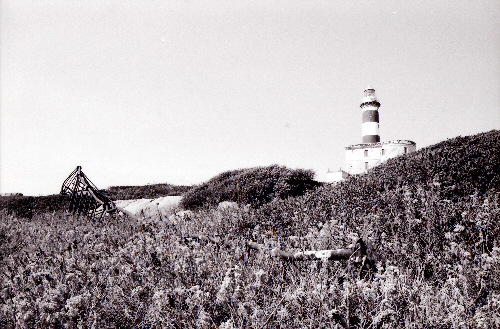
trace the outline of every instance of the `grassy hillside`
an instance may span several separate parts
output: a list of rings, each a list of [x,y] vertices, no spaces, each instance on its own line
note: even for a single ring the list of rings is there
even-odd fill
[[[146,198],[156,198],[166,196],[181,195],[186,192],[192,187],[188,186],[176,185],[168,184],[150,184],[152,185],[140,186],[113,186],[103,191],[107,196],[113,200],[126,200]]]
[[[0,196],[0,211],[4,210],[7,214],[11,214],[20,217],[31,218],[37,214],[43,214],[47,212],[63,211],[69,208],[69,199],[61,195],[50,195],[48,196]],[[180,186],[169,184],[154,184],[143,186],[113,186],[101,191],[112,200],[125,200],[147,198],[156,198],[164,196],[177,195],[181,195],[192,188],[188,186]]]
[[[209,205],[187,215],[148,219],[140,222],[119,216],[99,223],[58,213],[37,214],[30,220],[2,212],[0,223],[0,327],[43,328],[125,328],[303,328],[494,328],[500,326],[500,195],[499,176],[500,132],[492,131],[484,134],[451,139],[412,154],[393,159],[362,176],[353,177],[337,186],[326,184],[307,191],[304,195],[270,199],[252,207],[220,209]],[[362,273],[353,261],[288,262],[279,260],[267,253],[246,250],[244,241],[251,239],[259,243],[292,251],[345,247],[360,237],[368,244],[370,257],[376,262],[376,272]],[[190,233],[216,235],[228,243],[222,246],[184,238]]]
[[[34,215],[57,211],[63,211],[69,207],[69,200],[65,197],[61,195],[50,195],[48,196],[40,196],[36,197],[30,196],[4,196],[0,197],[0,210],[7,214],[11,214],[17,217],[22,217],[31,219]]]
[[[314,180],[314,172],[309,170],[297,169],[290,169],[282,166],[274,165],[266,167],[260,167],[234,170],[222,173],[206,182],[190,189],[183,196],[182,205],[187,209],[194,209],[202,207],[206,207],[217,206],[219,202],[226,201],[236,202],[240,204],[249,204],[258,207],[274,199],[284,199],[288,197],[301,195],[310,190],[320,185],[320,183]]]

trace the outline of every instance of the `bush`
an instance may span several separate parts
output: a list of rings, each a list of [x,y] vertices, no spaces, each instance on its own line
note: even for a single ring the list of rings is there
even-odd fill
[[[126,200],[146,198],[156,198],[166,196],[170,196],[181,195],[191,188],[188,186],[182,186],[167,184],[151,184],[153,185],[139,186],[113,186],[101,191],[112,200]]]
[[[32,218],[34,214],[39,214],[67,209],[69,206],[69,201],[67,197],[57,194],[59,195],[37,196],[39,197],[27,196],[0,197],[0,210],[5,209],[8,214],[12,214],[18,217],[28,218]]]
[[[207,182],[193,188],[183,195],[182,206],[187,209],[215,206],[220,202],[225,201],[232,201],[241,204],[250,204],[256,208],[276,198],[280,199],[284,199],[288,197],[301,195],[306,191],[312,189],[321,184],[314,180],[314,172],[310,170],[298,169],[290,169],[282,166],[272,165],[273,166],[234,170],[222,173]]]

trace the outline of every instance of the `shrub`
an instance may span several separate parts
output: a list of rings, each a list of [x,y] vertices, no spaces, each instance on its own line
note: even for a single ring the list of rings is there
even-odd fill
[[[57,194],[58,195],[38,196],[37,197],[29,196],[1,197],[0,200],[0,210],[5,209],[8,214],[12,214],[19,217],[28,218],[32,218],[34,214],[39,214],[67,209],[69,205],[69,200],[64,196]]]
[[[169,196],[180,195],[184,193],[191,188],[188,186],[181,186],[169,184],[151,184],[153,185],[139,186],[113,186],[101,191],[107,196],[113,200],[125,200],[147,198],[156,198],[165,196]]]
[[[225,201],[232,201],[241,204],[250,204],[256,208],[276,198],[280,199],[284,199],[290,196],[296,196],[301,195],[306,191],[321,184],[314,180],[314,172],[310,170],[298,169],[290,169],[282,166],[272,165],[273,166],[234,170],[222,173],[208,181],[191,189],[183,195],[182,206],[188,209],[215,206],[220,202]]]

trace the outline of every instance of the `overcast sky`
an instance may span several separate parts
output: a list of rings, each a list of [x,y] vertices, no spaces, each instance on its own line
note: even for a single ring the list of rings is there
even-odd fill
[[[0,6],[0,192],[20,192],[26,195],[57,194],[65,178],[79,165],[99,189],[114,185],[144,185],[149,183],[198,184],[226,170],[275,164],[315,170],[317,180],[325,180],[327,169],[336,170],[345,166],[344,146],[361,142],[361,101],[365,87],[372,85],[380,102],[380,140],[406,139],[415,141],[418,149],[460,135],[469,135],[500,128],[500,1],[490,1],[292,1],[24,1],[2,0]]]

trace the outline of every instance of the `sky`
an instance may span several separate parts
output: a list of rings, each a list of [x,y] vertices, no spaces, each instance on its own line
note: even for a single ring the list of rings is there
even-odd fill
[[[365,87],[372,85],[380,102],[380,133],[382,141],[402,139],[415,141],[418,149],[461,135],[465,136],[500,128],[500,1],[338,1],[316,0],[256,1],[85,1],[63,0],[42,1],[4,0],[0,2],[0,193],[22,193],[26,195],[58,194],[64,179],[79,165],[97,187],[167,183],[182,185],[199,184],[224,171],[272,164],[315,170],[317,180],[325,181],[327,171],[345,167],[345,146],[361,143],[361,101]]]

